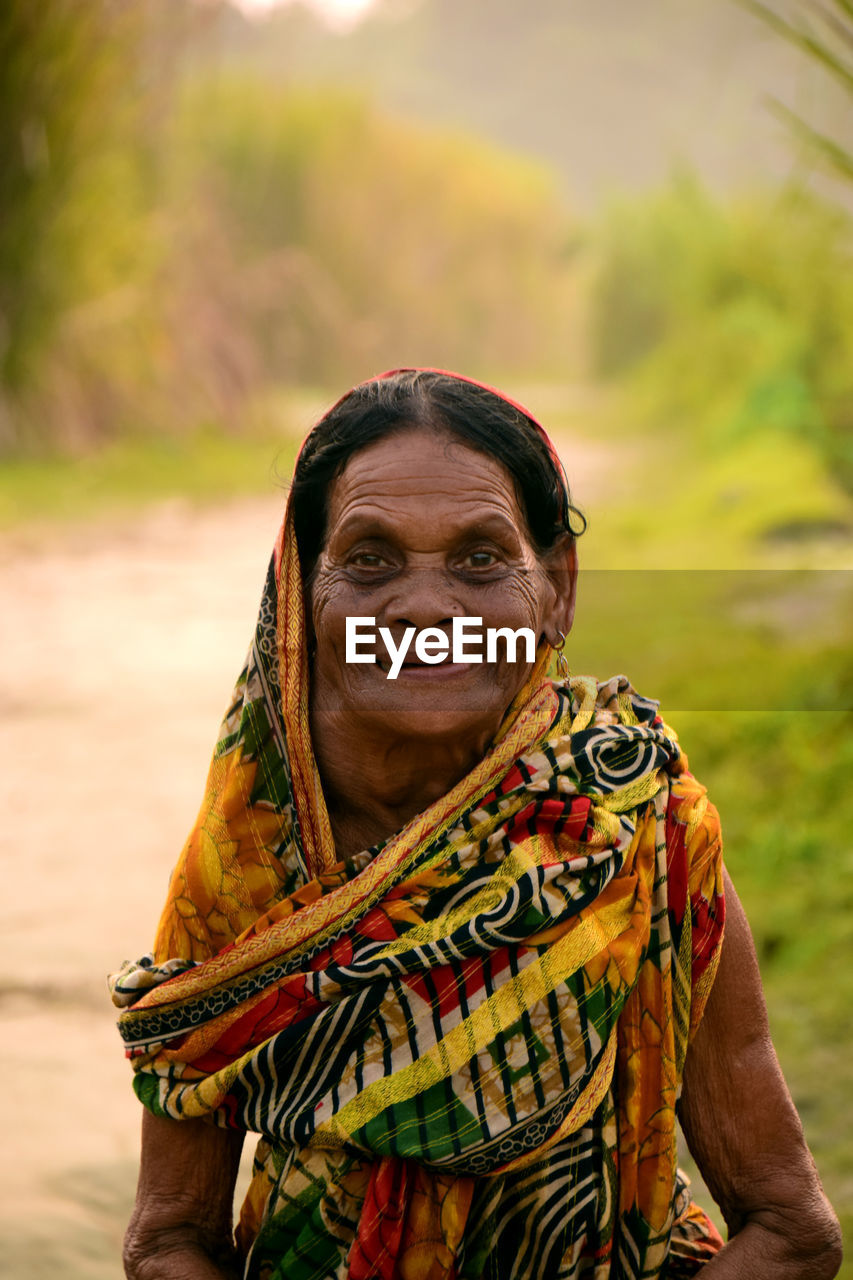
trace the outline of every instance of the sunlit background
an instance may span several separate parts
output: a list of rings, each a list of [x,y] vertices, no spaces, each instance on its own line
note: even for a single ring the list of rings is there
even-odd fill
[[[0,1275],[118,1278],[120,1240],[133,1196],[139,1115],[105,996],[104,973],[148,947],[171,865],[195,813],[220,714],[245,651],[296,445],[318,414],[352,382],[399,364],[441,365],[491,380],[526,401],[553,433],[589,524],[570,666],[607,676],[620,669],[662,703],[723,815],[728,860],[754,928],[778,1051],[830,1195],[848,1228],[853,1224],[850,1009],[853,1004],[853,676],[851,672],[853,507],[852,30],[848,0],[761,3],[606,0],[312,0],[311,5],[219,0],[7,0],[0,14],[0,691],[4,799],[0,1003],[4,1153],[0,1191]]]
[[[355,25],[373,6],[376,0],[314,0],[309,6],[333,28],[345,30]],[[245,14],[258,16],[265,14],[280,6],[280,0],[241,0],[238,6]]]

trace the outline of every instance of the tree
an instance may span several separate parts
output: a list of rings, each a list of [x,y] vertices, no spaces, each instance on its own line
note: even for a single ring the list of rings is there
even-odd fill
[[[791,17],[786,17],[759,0],[738,0],[739,4],[822,67],[850,98],[853,108],[853,0],[795,0]],[[816,128],[778,100],[773,99],[773,109],[787,124],[794,134],[837,175],[848,181],[853,181],[853,151],[842,141]]]

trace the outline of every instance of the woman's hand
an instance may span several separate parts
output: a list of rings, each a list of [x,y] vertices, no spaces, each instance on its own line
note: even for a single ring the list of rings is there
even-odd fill
[[[730,880],[726,875],[727,922],[718,973],[703,1020],[687,1055],[679,1114],[688,1145],[729,1227],[729,1242],[701,1274],[711,1280],[745,1278],[755,1280],[831,1280],[841,1264],[841,1239],[837,1220],[825,1196],[773,1048],[756,956],[749,926]]]
[[[143,1116],[141,1163],[136,1205],[125,1239],[124,1254],[125,1273],[130,1280],[232,1280],[240,1274],[233,1243],[232,1225],[233,1197],[243,1138],[242,1132],[220,1129],[201,1120],[178,1121],[156,1117],[146,1111]]]

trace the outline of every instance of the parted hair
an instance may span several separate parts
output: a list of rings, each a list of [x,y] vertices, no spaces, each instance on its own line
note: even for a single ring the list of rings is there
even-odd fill
[[[428,370],[407,370],[357,385],[318,421],[303,445],[291,483],[291,502],[302,571],[309,575],[324,545],[330,488],[354,453],[402,430],[415,429],[443,432],[502,464],[512,476],[519,504],[535,547],[544,554],[563,533],[577,538],[586,528],[586,518],[572,502],[567,479],[536,423],[513,404],[487,388],[452,375]]]

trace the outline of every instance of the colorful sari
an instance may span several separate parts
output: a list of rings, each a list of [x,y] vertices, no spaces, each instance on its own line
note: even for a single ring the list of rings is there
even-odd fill
[[[675,1111],[686,1053],[713,982],[724,920],[718,819],[654,703],[635,694],[627,680],[549,679],[544,652],[483,760],[449,792],[390,839],[344,863],[337,860],[310,740],[301,578],[292,523],[286,516],[269,571],[253,643],[220,732],[200,814],[174,872],[152,955],[114,976],[114,997],[139,1099],[158,1116],[207,1119],[262,1135],[237,1234],[247,1277],[268,1280],[558,1280],[691,1275],[722,1243],[712,1225],[690,1200],[676,1162]]]

